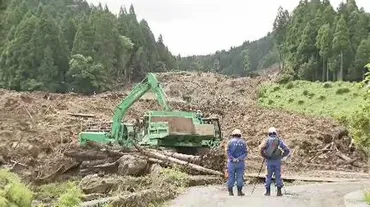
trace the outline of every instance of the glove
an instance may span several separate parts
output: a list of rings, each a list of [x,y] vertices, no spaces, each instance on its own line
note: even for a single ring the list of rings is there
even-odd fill
[[[232,161],[235,162],[239,162],[239,159],[235,158],[234,157]]]

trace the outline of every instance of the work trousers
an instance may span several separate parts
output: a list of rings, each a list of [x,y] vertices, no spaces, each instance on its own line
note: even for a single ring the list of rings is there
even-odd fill
[[[284,186],[283,182],[281,178],[281,160],[279,159],[277,160],[266,160],[267,169],[267,173],[265,181],[265,187],[268,188],[270,187],[272,181],[272,177],[273,173],[275,175],[276,187],[281,188]]]
[[[237,187],[242,187],[244,186],[244,182],[243,177],[244,179],[245,164],[242,160],[241,162],[237,163],[228,162],[228,180],[227,184],[228,188],[232,188],[234,185],[236,180],[236,182]]]

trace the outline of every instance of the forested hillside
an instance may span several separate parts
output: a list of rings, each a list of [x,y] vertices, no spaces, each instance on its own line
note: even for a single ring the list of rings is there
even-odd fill
[[[243,43],[241,46],[232,48],[228,51],[222,50],[223,51],[218,51],[214,54],[202,56],[178,57],[180,70],[195,71],[209,71],[216,72],[228,75],[239,75],[243,76],[250,72],[254,71],[259,69],[268,67],[278,62],[278,54],[274,47],[273,37],[270,33],[267,36],[255,41],[251,42],[248,41]]]
[[[344,3],[340,4],[336,12],[328,0],[312,0],[309,2],[306,0],[300,3],[290,16],[286,11],[280,10],[277,19],[275,26],[275,30],[276,42],[287,67],[293,69],[295,75],[301,79],[312,80],[361,80],[365,71],[364,66],[369,61],[370,55],[370,14],[359,8],[356,4],[355,0],[348,0]]]
[[[250,43],[246,42],[240,47],[232,48],[228,51],[219,51],[214,54],[206,56],[196,56],[181,58],[180,64],[180,69],[185,70],[215,71],[227,74],[232,74],[241,75],[245,73],[267,67],[275,63],[279,62],[281,67],[292,75],[297,79],[314,80],[320,80],[324,81],[329,80],[361,80],[365,71],[363,66],[370,60],[370,14],[358,7],[355,0],[348,0],[340,5],[338,9],[334,9],[328,0],[301,0],[298,6],[290,13],[280,7],[274,23],[272,33],[261,39]]]
[[[22,90],[42,90],[54,92],[64,92],[72,90],[85,93],[99,92],[130,81],[139,80],[149,71],[167,71],[176,67],[176,61],[164,44],[161,36],[156,40],[146,21],[142,19],[139,23],[132,5],[128,11],[122,7],[118,16],[111,13],[106,6],[93,6],[82,0],[1,0],[0,26],[0,87],[9,89]]]

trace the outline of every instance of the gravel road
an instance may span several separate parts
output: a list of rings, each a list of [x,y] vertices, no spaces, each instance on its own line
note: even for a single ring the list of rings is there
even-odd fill
[[[362,189],[366,187],[370,187],[370,181],[364,181],[362,182],[332,183],[324,184],[313,184],[290,186],[285,187],[286,194],[282,197],[276,197],[276,189],[272,188],[272,196],[269,197],[263,196],[264,190],[263,184],[258,184],[252,196],[251,193],[253,185],[247,185],[244,191],[247,196],[241,197],[236,196],[232,197],[228,196],[225,186],[212,186],[196,187],[190,188],[184,193],[174,200],[168,203],[170,207],[222,207],[220,206],[237,207],[253,206],[260,207],[267,206],[282,207],[286,206],[303,207],[330,207],[328,206],[345,207],[344,203],[343,196],[350,192]]]

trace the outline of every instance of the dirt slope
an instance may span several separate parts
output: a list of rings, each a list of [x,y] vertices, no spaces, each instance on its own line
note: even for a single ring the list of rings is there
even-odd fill
[[[225,138],[234,127],[242,129],[251,151],[248,160],[251,171],[257,169],[261,160],[255,148],[263,138],[268,127],[273,126],[277,127],[286,143],[290,146],[294,153],[288,167],[295,170],[321,168],[331,169],[360,170],[345,162],[330,151],[314,156],[332,140],[340,151],[351,158],[357,157],[356,165],[363,165],[363,160],[357,152],[351,153],[348,147],[350,140],[345,136],[337,136],[339,124],[332,120],[307,117],[277,110],[267,110],[256,106],[257,90],[259,85],[275,80],[275,75],[253,78],[243,78],[233,79],[210,73],[167,73],[158,74],[158,78],[163,84],[172,107],[178,110],[194,110],[201,109],[206,115],[220,117]],[[130,88],[123,92],[115,93],[111,92],[88,97],[74,94],[55,94],[39,92],[29,93],[0,90],[0,152],[2,156],[1,162],[12,165],[18,161],[19,172],[32,178],[45,176],[65,165],[73,164],[73,161],[63,156],[64,151],[77,146],[77,137],[78,133],[88,127],[90,122],[107,122],[111,121],[114,109],[129,92]],[[129,111],[125,121],[133,122],[144,114],[145,110],[160,109],[153,96],[149,94],[135,104]],[[84,118],[72,116],[73,113],[95,114],[94,118]]]

